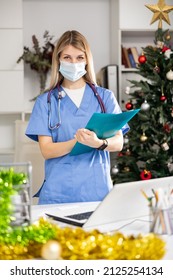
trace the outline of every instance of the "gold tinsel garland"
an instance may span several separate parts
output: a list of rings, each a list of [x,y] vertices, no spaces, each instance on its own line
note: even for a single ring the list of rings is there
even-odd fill
[[[0,260],[17,260],[42,258],[41,250],[46,243],[51,240],[59,243],[61,247],[61,259],[70,260],[94,260],[98,259],[121,260],[157,260],[162,259],[165,253],[165,242],[158,236],[154,234],[149,234],[144,236],[140,235],[136,236],[126,236],[119,232],[115,232],[114,234],[103,234],[97,230],[93,230],[88,232],[80,228],[67,228],[69,227],[62,228],[43,218],[41,218],[38,222],[27,227],[22,227],[20,231],[19,229],[8,239],[4,238],[4,241],[0,243]]]

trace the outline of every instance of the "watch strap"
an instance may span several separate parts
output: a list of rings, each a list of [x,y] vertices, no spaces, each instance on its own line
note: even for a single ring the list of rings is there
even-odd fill
[[[98,148],[96,149],[99,150],[103,150],[108,146],[108,142],[107,139],[103,139],[103,144]]]

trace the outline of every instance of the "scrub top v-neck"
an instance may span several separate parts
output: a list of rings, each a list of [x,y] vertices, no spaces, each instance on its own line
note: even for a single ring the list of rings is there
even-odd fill
[[[75,156],[67,155],[55,158],[45,160],[45,178],[42,186],[36,196],[39,196],[39,204],[62,203],[96,201],[100,201],[105,197],[112,187],[112,182],[110,174],[110,159],[108,151],[99,151],[96,149],[92,151],[84,154]],[[101,112],[101,109],[97,99],[89,85],[87,83],[79,109],[74,103],[67,94],[62,98],[60,107],[61,123],[60,128],[51,131],[48,126],[48,118],[47,93],[40,95],[37,99],[34,106],[25,135],[38,142],[38,135],[44,135],[52,137],[53,142],[64,142],[73,139],[76,132],[79,128],[84,128],[94,112]],[[97,87],[97,91],[103,101],[107,113],[113,113],[117,114],[122,112],[112,91],[105,89],[101,87]],[[55,87],[51,99],[51,117],[52,115],[51,124],[53,127],[57,122],[58,111],[57,100],[57,90]],[[122,130],[124,134],[129,130],[129,126],[125,125]]]

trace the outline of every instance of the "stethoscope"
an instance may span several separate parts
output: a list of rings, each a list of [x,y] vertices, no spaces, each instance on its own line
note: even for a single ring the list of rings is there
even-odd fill
[[[53,127],[51,124],[51,98],[53,90],[53,89],[49,91],[47,96],[48,112],[48,127],[50,130],[54,130],[59,128],[62,122],[61,122],[60,105],[62,98],[66,96],[66,94],[61,88],[60,84],[58,82],[57,86],[58,92],[58,123],[56,123]],[[96,97],[98,101],[101,108],[102,113],[106,113],[105,105],[104,105],[103,101],[97,91],[95,85],[88,83],[88,84],[91,88],[93,90],[94,94]]]

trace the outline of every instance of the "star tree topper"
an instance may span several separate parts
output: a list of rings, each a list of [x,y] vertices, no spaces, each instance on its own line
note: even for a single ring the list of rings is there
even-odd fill
[[[158,5],[145,5],[147,8],[151,10],[154,14],[150,24],[154,23],[155,21],[159,20],[158,28],[162,28],[162,20],[169,24],[170,26],[170,20],[168,14],[170,12],[173,10],[173,6],[169,6],[165,4],[165,0],[159,0],[157,4]]]

